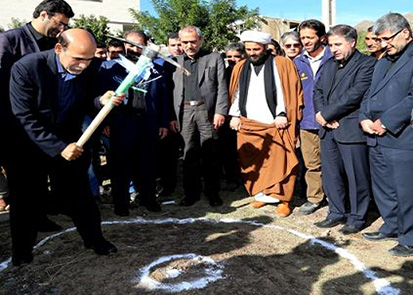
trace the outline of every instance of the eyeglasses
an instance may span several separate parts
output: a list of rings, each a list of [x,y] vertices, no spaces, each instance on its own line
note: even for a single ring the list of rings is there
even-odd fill
[[[67,23],[63,23],[63,22],[59,20],[54,17],[51,17],[51,18],[58,26],[63,28],[63,30],[67,30],[71,28]]]
[[[296,49],[297,49],[301,47],[301,44],[297,43],[293,43],[295,44],[284,44],[284,47],[288,49],[292,48],[292,47]]]
[[[400,33],[404,30],[404,28],[400,30],[392,35],[388,37],[385,37],[377,38],[377,42],[385,42],[387,43],[391,41]]]

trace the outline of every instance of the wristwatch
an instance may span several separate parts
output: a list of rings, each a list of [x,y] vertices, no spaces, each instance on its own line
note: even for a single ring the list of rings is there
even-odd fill
[[[382,124],[381,123],[381,128],[385,130],[387,130],[386,126]]]

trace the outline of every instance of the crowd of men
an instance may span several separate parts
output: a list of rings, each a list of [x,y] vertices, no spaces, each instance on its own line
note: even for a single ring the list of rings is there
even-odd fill
[[[242,32],[239,43],[228,44],[224,55],[202,49],[204,38],[198,27],[188,26],[168,36],[169,55],[192,74],[188,75],[160,59],[154,60],[150,75],[139,81],[124,94],[114,98],[114,91],[129,73],[125,63],[136,63],[142,55],[142,47],[150,42],[144,32],[132,31],[125,33],[125,43],[113,40],[108,45],[97,43],[92,34],[82,29],[69,29],[68,24],[74,13],[65,0],[45,0],[35,8],[32,21],[21,28],[0,34],[1,131],[5,144],[0,145],[0,162],[7,174],[10,198],[10,219],[12,239],[12,263],[17,266],[33,261],[32,251],[39,231],[55,231],[61,228],[47,218],[50,200],[58,202],[54,210],[71,217],[86,246],[102,256],[117,252],[117,248],[102,236],[99,210],[94,196],[100,193],[91,183],[94,159],[104,136],[112,190],[114,213],[122,217],[130,214],[130,189],[137,190],[140,205],[153,212],[162,211],[156,194],[170,195],[176,190],[178,158],[183,158],[183,196],[178,205],[191,207],[204,195],[212,206],[221,206],[225,201],[220,197],[221,180],[225,179],[228,190],[233,191],[242,183],[253,200],[250,205],[255,208],[275,204],[278,217],[289,217],[300,164],[305,169],[306,201],[298,210],[298,214],[310,215],[328,201],[328,216],[314,226],[328,228],[343,224],[339,231],[344,235],[357,233],[365,228],[369,204],[375,202],[384,222],[378,232],[364,232],[362,237],[372,241],[395,239],[399,243],[389,251],[392,256],[413,256],[413,128],[411,124],[413,104],[413,47],[411,26],[402,15],[395,13],[384,14],[368,31],[365,40],[370,56],[356,50],[357,31],[349,25],[336,25],[328,31],[320,21],[312,19],[303,21],[296,31],[285,33],[280,40],[281,46],[266,33],[254,31]],[[84,127],[111,98],[117,106],[86,146],[75,145]]]

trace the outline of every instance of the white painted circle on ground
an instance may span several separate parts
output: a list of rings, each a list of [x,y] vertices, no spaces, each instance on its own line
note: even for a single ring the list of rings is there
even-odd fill
[[[147,265],[140,270],[139,275],[136,279],[132,280],[132,284],[138,284],[135,286],[148,290],[162,290],[174,293],[185,291],[205,288],[208,284],[224,278],[223,271],[224,267],[223,263],[219,263],[215,261],[210,257],[189,253],[191,254],[179,254],[161,257],[155,261]],[[163,265],[176,260],[189,260],[193,266],[203,266],[202,271],[204,275],[194,279],[176,283],[172,282],[167,283],[161,282],[152,277],[151,273]],[[170,266],[165,266],[163,273],[163,279],[170,281],[178,278],[189,271],[186,269],[181,269]]]

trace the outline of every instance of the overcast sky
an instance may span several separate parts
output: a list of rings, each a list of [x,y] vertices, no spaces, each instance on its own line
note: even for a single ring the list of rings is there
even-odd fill
[[[389,11],[402,13],[403,14],[413,12],[413,0],[337,0],[337,23],[355,25],[364,20],[369,20],[374,21],[381,16]],[[248,0],[237,0],[237,6],[247,5],[250,9],[258,7],[261,15],[272,17],[277,17],[298,20],[302,20],[312,18],[321,19],[321,0],[260,0],[256,1]],[[141,0],[141,11],[150,11],[153,15],[153,10],[150,0]]]

